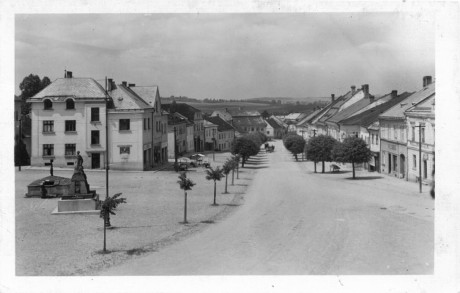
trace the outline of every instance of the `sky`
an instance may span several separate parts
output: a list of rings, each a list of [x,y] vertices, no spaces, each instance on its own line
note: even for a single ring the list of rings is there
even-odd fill
[[[243,99],[259,97],[328,97],[332,94],[338,96],[346,93],[352,85],[369,84],[370,92],[375,95],[388,93],[395,89],[399,91],[415,91],[421,88],[423,75],[435,76],[435,34],[434,17],[428,14],[380,12],[376,13],[281,13],[205,14],[199,13],[177,14],[17,14],[15,20],[15,72],[16,94],[20,93],[19,85],[23,78],[31,73],[48,77],[53,81],[64,76],[64,70],[72,71],[74,77],[91,77],[103,83],[105,77],[112,78],[118,83],[125,81],[139,85],[158,85],[161,96],[186,96],[199,99]]]

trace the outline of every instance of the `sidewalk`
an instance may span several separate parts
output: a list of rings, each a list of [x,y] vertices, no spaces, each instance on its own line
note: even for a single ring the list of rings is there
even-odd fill
[[[419,192],[419,184],[414,182],[408,181],[377,172],[370,172],[366,170],[355,170],[355,180],[352,179],[352,168],[344,165],[338,165],[341,168],[339,172],[332,173],[330,170],[330,164],[338,164],[334,162],[325,162],[325,173],[321,173],[322,169],[322,162],[317,162],[317,174],[321,176],[331,176],[331,180],[346,180],[353,184],[357,184],[380,189],[392,193],[398,193],[406,195],[427,198],[431,200],[430,191],[431,185],[422,185],[422,193]],[[310,173],[314,173],[314,163],[310,161],[304,161],[303,169]]]

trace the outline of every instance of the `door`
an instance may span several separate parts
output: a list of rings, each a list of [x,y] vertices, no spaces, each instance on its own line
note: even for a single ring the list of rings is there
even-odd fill
[[[99,169],[100,167],[100,154],[98,153],[93,153],[91,156],[91,168],[94,169]]]
[[[391,154],[388,154],[388,165],[389,163],[388,169],[388,173],[390,174],[392,170],[392,158]]]

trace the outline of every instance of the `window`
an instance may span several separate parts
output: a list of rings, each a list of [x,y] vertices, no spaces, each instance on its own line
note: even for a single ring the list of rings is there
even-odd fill
[[[379,138],[377,133],[376,135],[376,143],[378,146],[379,142]]]
[[[421,127],[421,142],[424,143],[425,143],[425,128],[423,127]]]
[[[54,156],[54,145],[52,144],[43,144],[43,156]]]
[[[65,156],[74,156],[76,153],[76,144],[65,144]]]
[[[160,122],[156,121],[156,131],[159,132],[159,123]]]
[[[97,108],[91,108],[91,122],[98,122],[100,121],[99,112],[99,108],[95,107]]]
[[[51,100],[47,99],[45,100],[44,101],[44,109],[47,110],[52,110],[52,104]]]
[[[410,127],[412,128],[412,141],[415,141],[415,126]]]
[[[122,130],[130,130],[130,119],[120,119],[119,122],[119,128],[120,132]]]
[[[414,153],[413,158],[413,169],[416,169],[417,167],[417,157]]]
[[[120,154],[130,154],[130,147],[128,146],[120,146]]]
[[[99,145],[100,143],[99,131],[97,130],[92,130],[91,133],[91,145]]]
[[[65,123],[65,131],[68,132],[72,132],[76,131],[76,120],[66,120]]]
[[[46,120],[48,121],[43,121],[43,132],[46,133],[50,133],[54,132],[54,121],[50,120],[51,121]]]
[[[67,110],[71,109],[75,109],[75,104],[73,100],[71,99],[67,99],[66,102],[66,108]]]

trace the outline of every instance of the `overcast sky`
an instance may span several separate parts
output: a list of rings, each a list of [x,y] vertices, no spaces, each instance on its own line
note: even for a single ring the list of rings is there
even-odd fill
[[[278,14],[268,13],[264,14],[171,14],[39,15],[17,15],[15,32],[16,78],[17,94],[19,84],[25,76],[31,73],[48,77],[52,80],[63,77],[65,69],[73,72],[74,77],[91,77],[102,82],[105,77],[114,78],[116,82],[126,81],[140,85],[158,85],[162,96],[179,95],[197,98],[213,98],[236,99],[258,97],[313,97],[345,94],[352,85],[369,84],[372,94],[385,94],[396,88],[399,92],[420,90],[423,75],[435,75],[435,27],[431,16],[399,13],[293,13]]]

